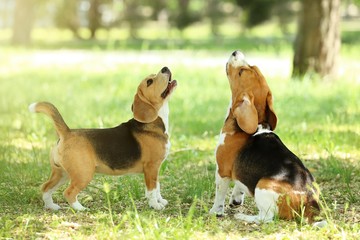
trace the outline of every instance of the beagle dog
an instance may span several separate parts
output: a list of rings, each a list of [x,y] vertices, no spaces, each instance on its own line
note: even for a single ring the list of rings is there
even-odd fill
[[[168,100],[177,85],[176,80],[172,80],[171,70],[164,66],[157,74],[150,75],[141,82],[137,89],[132,107],[133,118],[126,122],[112,128],[100,129],[70,129],[64,121],[58,110],[51,103],[45,102],[32,103],[29,107],[29,111],[44,113],[52,118],[59,139],[51,152],[50,160],[52,172],[49,180],[42,185],[42,197],[46,208],[54,210],[60,209],[59,205],[53,202],[52,194],[63,184],[70,179],[70,184],[64,192],[64,196],[72,208],[80,211],[86,209],[79,203],[77,196],[91,181],[95,173],[100,173],[112,175],[120,175],[134,173],[144,173],[146,188],[146,196],[151,207],[157,210],[163,209],[169,203],[160,195],[160,185],[158,179],[159,170],[169,151],[170,144],[168,134],[168,117],[169,113]]]
[[[314,178],[298,157],[287,148],[273,131],[277,123],[277,118],[273,106],[272,94],[264,77],[256,66],[251,66],[246,62],[243,54],[239,51],[234,51],[226,64],[226,71],[232,93],[232,97],[224,125],[221,131],[219,142],[216,151],[217,170],[216,175],[216,191],[215,200],[210,212],[219,216],[224,215],[224,202],[231,180],[236,181],[230,199],[230,206],[243,204],[245,193],[254,197],[259,213],[254,216],[245,215],[240,213],[235,215],[235,218],[249,222],[259,223],[272,221],[276,215],[284,219],[292,219],[297,216],[304,216],[311,222],[313,218],[319,211],[318,198],[319,194],[313,184]]]

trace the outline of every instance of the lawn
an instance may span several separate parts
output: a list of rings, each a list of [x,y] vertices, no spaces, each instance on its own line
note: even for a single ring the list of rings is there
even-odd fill
[[[279,120],[276,132],[293,152],[300,156],[316,178],[322,190],[323,218],[330,224],[322,229],[316,229],[302,222],[277,220],[273,223],[260,225],[242,223],[232,217],[238,211],[256,213],[252,198],[246,198],[246,204],[236,209],[227,208],[225,217],[217,218],[208,214],[214,197],[215,187],[214,181],[215,165],[214,151],[230,97],[230,91],[224,69],[231,50],[168,50],[160,51],[110,50],[102,51],[94,49],[74,50],[34,50],[3,48],[0,63],[0,238],[29,239],[41,238],[50,239],[252,239],[355,239],[360,233],[360,94],[359,64],[350,57],[344,56],[340,63],[341,74],[334,80],[321,80],[308,77],[301,81],[295,81],[290,79],[291,53],[286,50],[277,55],[276,50],[260,54],[259,48],[247,53],[249,62],[260,67],[266,77],[275,98],[275,107]],[[144,195],[144,184],[142,175],[114,177],[98,175],[80,195],[79,200],[91,210],[84,212],[75,212],[69,208],[62,195],[63,188],[54,195],[54,200],[64,208],[56,213],[44,209],[39,186],[48,178],[50,171],[48,160],[50,147],[57,141],[52,122],[44,115],[28,113],[27,106],[34,101],[47,100],[56,105],[71,128],[112,127],[132,117],[131,104],[138,83],[148,74],[157,72],[165,65],[171,69],[179,85],[170,102],[170,129],[172,148],[169,156],[161,169],[162,196],[170,202],[165,210],[158,212],[148,208]],[[238,47],[245,50],[240,43]]]

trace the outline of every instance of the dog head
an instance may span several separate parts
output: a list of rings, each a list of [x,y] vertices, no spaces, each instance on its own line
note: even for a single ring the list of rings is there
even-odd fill
[[[140,84],[135,95],[133,104],[132,109],[134,115],[134,119],[140,122],[145,123],[149,123],[154,121],[158,116],[158,112],[163,105],[167,102],[174,89],[176,88],[177,84],[176,80],[172,80],[172,76],[171,72],[168,67],[164,67],[156,74],[152,74],[145,78]]]
[[[277,118],[273,106],[272,95],[270,90],[264,77],[256,66],[251,66],[246,62],[243,54],[239,51],[234,51],[227,62],[226,69],[227,75],[232,93],[232,103],[231,110],[240,128],[248,134],[253,134],[256,130],[259,123],[269,123],[271,130],[275,129],[277,122]]]

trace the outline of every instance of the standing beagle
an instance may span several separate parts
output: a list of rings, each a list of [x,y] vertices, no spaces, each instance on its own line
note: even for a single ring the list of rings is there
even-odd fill
[[[313,185],[314,178],[298,157],[287,148],[273,131],[277,123],[277,118],[273,106],[272,95],[264,77],[256,66],[251,66],[246,63],[244,55],[238,51],[234,51],[226,64],[226,71],[232,93],[232,97],[224,125],[221,131],[219,142],[216,151],[217,170],[216,175],[216,194],[214,204],[209,212],[222,216],[224,212],[224,202],[230,182],[234,179],[235,185],[230,200],[229,205],[243,205],[245,193],[254,196],[259,213],[254,216],[245,215],[240,213],[235,215],[235,218],[255,223],[272,221],[275,215],[285,219],[293,219],[296,215],[307,217],[311,222],[319,210],[318,199],[318,193]]]
[[[145,78],[138,87],[132,107],[134,118],[113,128],[101,129],[70,129],[64,121],[57,109],[51,103],[43,102],[34,103],[29,106],[30,112],[41,112],[51,117],[55,126],[59,139],[51,152],[50,160],[52,172],[48,181],[42,185],[43,199],[47,209],[57,210],[61,207],[53,202],[52,194],[63,184],[70,179],[70,184],[64,192],[64,196],[72,208],[80,211],[85,209],[77,199],[78,193],[86,187],[92,179],[95,173],[100,173],[112,175],[119,175],[133,173],[144,173],[146,188],[146,196],[151,207],[157,210],[163,209],[169,203],[160,195],[160,185],[158,179],[159,170],[169,151],[170,144],[168,134],[168,117],[169,113],[168,100],[177,85],[176,80],[172,80],[172,75],[168,67],[163,67],[157,74],[153,74]]]

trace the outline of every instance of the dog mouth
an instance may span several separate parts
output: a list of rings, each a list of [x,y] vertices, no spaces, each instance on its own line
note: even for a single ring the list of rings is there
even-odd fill
[[[176,87],[177,86],[177,82],[176,80],[172,80],[171,76],[172,77],[171,72],[170,74],[168,84],[166,88],[161,95],[162,98],[164,99],[170,95]]]

